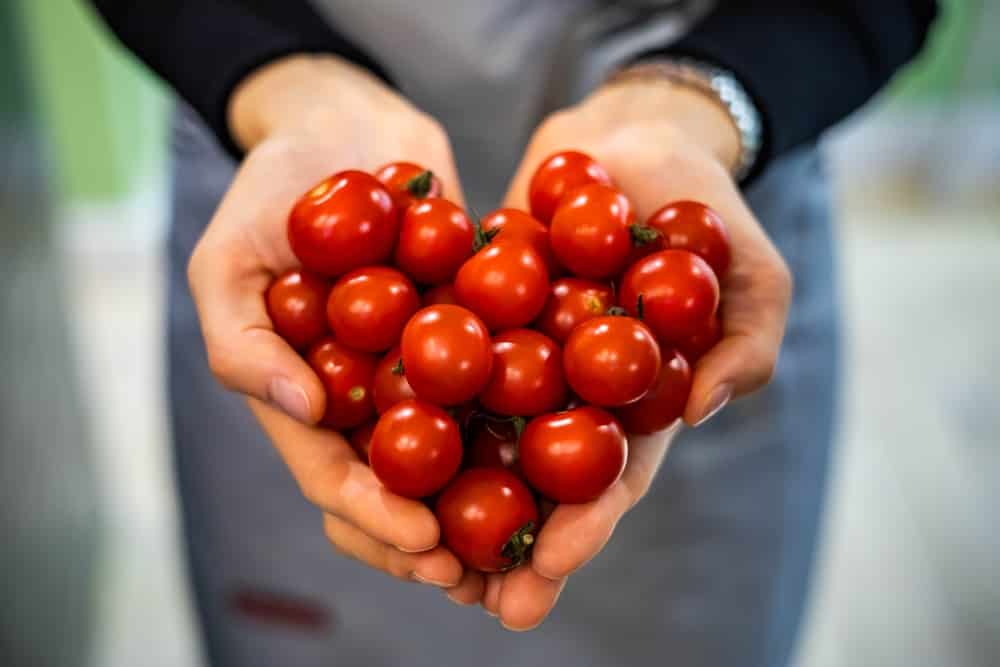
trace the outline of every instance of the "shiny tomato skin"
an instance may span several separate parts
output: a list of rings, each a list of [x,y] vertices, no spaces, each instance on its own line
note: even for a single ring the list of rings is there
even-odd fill
[[[288,224],[288,239],[293,251],[305,268],[328,277],[335,278],[355,268],[383,263],[390,256],[398,234],[398,221],[391,197],[378,180],[363,171],[350,170],[334,174],[315,186],[297,201],[290,214]]]
[[[722,332],[720,318],[716,315],[708,320],[706,324],[695,333],[677,342],[676,346],[683,356],[693,366],[711,349],[722,339]]]
[[[484,572],[503,572],[521,564],[527,557],[527,549],[518,550],[516,556],[511,557],[503,553],[506,546],[518,535],[531,534],[530,540],[519,540],[520,544],[529,548],[538,526],[538,509],[532,493],[516,475],[501,468],[474,468],[463,472],[446,487],[435,504],[435,513],[441,528],[442,542],[468,567]]]
[[[397,214],[402,216],[410,205],[415,201],[428,197],[440,197],[442,190],[440,180],[425,168],[412,162],[401,161],[388,164],[378,169],[375,173],[375,177],[381,182],[392,198]],[[426,182],[414,179],[428,175]],[[426,184],[426,191],[419,188]]]
[[[535,172],[529,185],[529,203],[532,216],[545,224],[549,223],[566,194],[578,187],[592,183],[611,185],[612,181],[606,170],[593,158],[581,152],[575,151],[563,151],[552,155],[542,162]]]
[[[544,224],[527,213],[518,209],[510,208],[501,208],[487,215],[480,220],[480,225],[484,233],[494,233],[493,239],[516,239],[524,241],[533,247],[545,263],[551,277],[558,275],[560,268],[552,252],[549,240],[549,228]]]
[[[419,398],[439,405],[452,406],[459,405],[474,398],[482,389],[490,378],[493,358],[489,333],[484,323],[472,312],[460,306],[442,304],[427,307],[417,312],[404,329],[401,344],[401,352],[407,380]]]
[[[395,253],[395,264],[416,282],[429,285],[439,285],[451,282],[459,268],[472,253],[475,234],[474,227],[468,215],[458,206],[444,198],[427,198],[416,203],[407,209],[402,217],[398,242]]]
[[[627,457],[627,441],[624,430],[614,417],[603,409],[592,406],[586,406],[575,409],[541,416],[530,421],[522,434],[519,444],[519,460],[523,474],[530,484],[544,496],[559,503],[584,503],[595,499],[619,479],[624,469]]]
[[[615,413],[626,432],[632,434],[651,434],[668,428],[682,416],[689,396],[692,382],[692,371],[682,354],[674,350],[667,350],[664,355],[664,361],[655,384],[643,398],[636,402],[618,409]]]
[[[546,304],[534,326],[560,344],[564,344],[575,327],[585,321],[606,314],[609,308],[615,305],[614,292],[609,284],[577,278],[562,278],[552,283]]]
[[[635,220],[635,213],[628,199],[620,192],[612,187],[600,184],[589,184],[576,189],[567,195],[553,217],[550,228],[550,242],[557,261],[575,276],[597,280],[613,278],[624,270],[633,248],[631,230]]]
[[[399,346],[396,346],[385,355],[378,363],[375,370],[373,382],[373,399],[376,410],[379,414],[383,414],[394,405],[405,400],[417,397],[406,377]]]
[[[289,270],[277,278],[268,287],[265,297],[268,313],[275,331],[293,347],[300,350],[305,349],[328,333],[329,329],[326,319],[325,306],[330,288],[329,283],[317,274],[303,270]]]
[[[353,430],[350,436],[349,442],[352,448],[361,460],[368,465],[369,461],[369,454],[372,435],[377,421],[369,421]]]
[[[480,316],[491,331],[522,327],[531,322],[541,311],[545,304],[549,288],[548,273],[542,259],[532,247],[521,240],[494,240],[470,258],[463,264],[455,279],[455,290],[460,303]]]
[[[520,475],[517,459],[517,438],[511,422],[497,422],[487,421],[476,429],[467,446],[463,461],[464,465],[469,468],[480,467],[496,467],[508,469]]]
[[[630,315],[638,316],[640,295],[642,299],[642,321],[654,332],[661,343],[674,344],[698,332],[716,312],[720,296],[719,283],[710,266],[700,257],[685,250],[668,249],[649,255],[630,267],[623,278],[618,297],[619,303]]]
[[[584,402],[603,407],[618,407],[637,401],[643,397],[655,383],[661,367],[660,348],[652,332],[640,321],[630,317],[618,316],[603,316],[586,321],[574,329],[564,347],[563,362],[567,381],[572,389]]]
[[[375,414],[372,389],[376,358],[371,354],[354,350],[329,337],[314,344],[307,356],[307,361],[320,378],[326,391],[326,410],[321,424],[337,430],[353,428],[363,423]]]
[[[729,234],[719,214],[711,208],[700,202],[685,200],[669,203],[652,214],[647,222],[647,226],[659,232],[661,236],[660,246],[665,249],[670,248],[687,250],[700,256],[710,265],[718,278],[723,279],[728,271],[731,260],[731,251]]]
[[[493,367],[490,379],[479,395],[479,403],[489,411],[502,415],[515,416],[534,416],[559,409],[566,402],[568,390],[563,372],[562,357],[559,347],[549,338],[540,332],[529,329],[511,329],[495,335],[492,342],[493,358]]]
[[[457,295],[453,285],[449,284],[445,284],[430,288],[423,293],[421,300],[423,307],[438,304],[447,304],[458,305]]]
[[[398,495],[415,499],[429,496],[440,490],[453,478],[460,467],[463,453],[460,431],[453,419],[441,408],[417,399],[412,399],[396,404],[380,417],[372,435],[369,456],[371,467],[375,475],[386,488]]]
[[[360,268],[346,274],[337,281],[330,293],[327,308],[328,321],[338,341],[355,349],[370,352],[382,352],[398,343],[404,326],[420,306],[420,297],[413,283],[401,271],[385,266],[373,266]]]

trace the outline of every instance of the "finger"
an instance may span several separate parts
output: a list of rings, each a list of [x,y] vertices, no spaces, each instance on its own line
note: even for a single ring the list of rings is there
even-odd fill
[[[457,586],[462,578],[463,569],[456,557],[443,547],[438,547],[422,553],[407,553],[374,539],[343,519],[326,513],[324,517],[324,529],[327,537],[337,550],[345,555],[399,579],[429,584],[445,588]]]
[[[499,612],[500,594],[505,574],[499,573],[486,574],[485,581],[485,588],[481,604],[486,612],[493,616],[498,616]]]
[[[646,493],[673,438],[678,431],[676,427],[659,434],[629,437],[629,459],[622,477],[596,500],[582,504],[566,504],[557,506],[538,535],[532,555],[531,567],[538,575],[550,580],[558,580],[566,577],[587,563],[605,546],[622,516]]]
[[[301,424],[262,402],[249,399],[251,408],[309,501],[324,511],[342,518],[377,540],[408,552],[426,551],[437,545],[439,540],[439,526],[432,512],[423,503],[396,495],[384,488],[367,465],[360,461],[348,442],[338,433]]]
[[[508,630],[521,632],[533,629],[541,624],[555,605],[566,583],[566,578],[552,580],[541,576],[531,568],[521,566],[507,573],[504,577],[499,600],[499,616],[501,624]]]
[[[485,588],[485,582],[484,577],[481,573],[467,568],[463,574],[461,579],[457,585],[447,590],[447,596],[454,602],[461,605],[470,605],[481,602]]]

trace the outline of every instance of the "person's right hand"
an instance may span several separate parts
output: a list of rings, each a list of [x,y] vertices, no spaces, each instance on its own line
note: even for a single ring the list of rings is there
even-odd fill
[[[366,72],[332,57],[292,56],[256,70],[236,88],[230,103],[229,123],[234,138],[248,152],[229,189],[192,254],[187,275],[196,304],[212,373],[226,387],[249,397],[250,406],[309,501],[324,512],[326,534],[339,551],[394,576],[449,587],[455,598],[477,603],[482,593],[482,578],[473,572],[464,577],[461,563],[439,544],[439,527],[431,511],[420,502],[399,497],[385,490],[340,434],[315,426],[325,411],[324,386],[305,361],[273,331],[262,294],[276,275],[298,265],[286,235],[287,215],[297,198],[326,176],[346,168],[372,171],[390,161],[409,160],[428,167],[441,179],[446,197],[462,205],[462,193],[448,140],[441,126]]]

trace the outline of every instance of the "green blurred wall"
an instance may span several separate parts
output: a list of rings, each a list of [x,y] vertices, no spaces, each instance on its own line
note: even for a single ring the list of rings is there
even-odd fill
[[[107,38],[107,33],[81,0],[13,0],[19,8],[45,128],[56,166],[55,180],[66,201],[113,200],[147,184],[163,172],[167,97],[161,85]],[[956,93],[970,45],[977,30],[991,30],[979,25],[985,0],[942,0],[943,12],[930,47],[917,64],[899,77],[885,98],[891,104],[918,104],[947,100]],[[1000,96],[1000,75],[995,68],[985,87]],[[993,62],[1000,62],[1000,40],[994,40],[991,49],[995,51]]]

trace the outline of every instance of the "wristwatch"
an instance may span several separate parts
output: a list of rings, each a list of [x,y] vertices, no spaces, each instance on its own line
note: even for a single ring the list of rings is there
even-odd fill
[[[761,149],[763,132],[760,114],[753,101],[735,75],[727,70],[688,58],[645,60],[619,69],[608,78],[609,82],[624,80],[632,78],[661,78],[676,84],[691,87],[712,98],[725,109],[738,132],[740,143],[738,158],[732,170],[733,179],[740,182],[749,174],[755,163]]]

